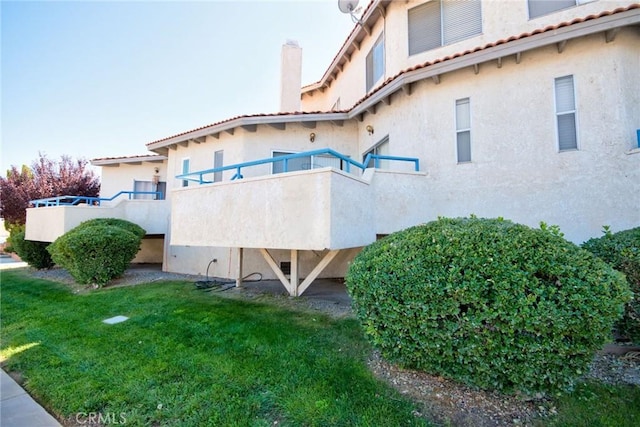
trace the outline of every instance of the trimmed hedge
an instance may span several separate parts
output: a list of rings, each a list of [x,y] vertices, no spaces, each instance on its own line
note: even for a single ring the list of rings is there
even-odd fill
[[[624,316],[615,326],[620,335],[640,344],[640,227],[622,231],[612,234],[607,226],[604,230],[605,235],[599,238],[593,238],[582,244],[583,248],[593,253],[619,271],[625,274],[630,287],[636,297],[626,305]]]
[[[48,249],[55,263],[68,270],[78,283],[103,285],[112,279],[122,275],[140,248],[141,236],[119,226],[100,224],[88,225],[84,223],[66,233],[50,245]]]
[[[383,356],[403,366],[445,376],[477,387],[505,391],[552,392],[569,389],[576,377],[585,372],[594,353],[609,339],[613,323],[621,316],[624,303],[632,297],[624,277],[590,253],[565,240],[551,229],[537,230],[502,219],[480,219],[473,217],[452,219],[444,218],[390,235],[365,248],[353,261],[346,276],[346,284],[353,301],[355,311],[373,345],[381,350]]]
[[[24,262],[37,269],[49,269],[53,267],[54,263],[47,249],[50,243],[45,242],[25,240],[25,230],[24,226],[20,226],[11,229],[9,240],[11,248]]]
[[[137,236],[141,239],[145,236],[146,232],[143,228],[136,224],[126,220],[115,218],[96,218],[89,220],[85,221],[70,231],[77,231],[87,227],[90,227],[98,225],[107,225],[116,226],[126,230],[132,233]]]

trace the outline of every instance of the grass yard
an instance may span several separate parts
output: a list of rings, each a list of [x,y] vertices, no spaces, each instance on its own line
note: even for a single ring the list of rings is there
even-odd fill
[[[322,315],[288,310],[269,305],[222,298],[196,291],[189,282],[168,282],[99,290],[74,295],[68,286],[34,278],[21,271],[2,271],[0,310],[2,317],[0,359],[6,370],[21,373],[27,390],[48,409],[64,419],[75,421],[77,413],[98,413],[115,424],[177,426],[223,425],[228,426],[392,426],[425,425],[426,421],[413,415],[414,410],[424,411],[375,378],[365,364],[371,351],[355,318],[336,320]],[[610,386],[590,382],[580,384],[573,393],[560,397],[554,402],[558,416],[536,420],[536,426],[640,426],[640,386]],[[104,324],[101,320],[123,314],[131,319],[115,325]]]
[[[365,363],[370,350],[355,319],[334,320],[327,317],[248,302],[226,299],[193,290],[193,285],[185,282],[168,282],[101,290],[75,295],[65,286],[30,277],[22,272],[2,272],[1,285],[2,338],[0,355],[5,369],[22,373],[25,388],[48,409],[63,418],[74,419],[77,413],[100,413],[116,422],[126,421],[126,425],[220,425],[235,426],[307,425],[312,426],[347,425],[378,426],[423,425],[425,421],[412,415],[415,406],[372,376]],[[123,314],[131,319],[115,325],[104,324],[101,320]]]

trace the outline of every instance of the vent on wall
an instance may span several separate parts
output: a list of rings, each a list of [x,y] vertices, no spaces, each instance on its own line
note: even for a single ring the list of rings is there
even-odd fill
[[[280,268],[283,274],[288,275],[292,274],[291,273],[291,262],[280,262]]]

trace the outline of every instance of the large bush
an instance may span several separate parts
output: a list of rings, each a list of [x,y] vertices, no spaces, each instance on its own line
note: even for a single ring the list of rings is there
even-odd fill
[[[119,276],[125,271],[140,248],[141,237],[121,227],[113,225],[101,225],[85,226],[81,224],[58,238],[48,249],[55,263],[68,270],[78,283],[103,285],[110,280]]]
[[[634,299],[626,304],[624,316],[616,325],[619,334],[636,342],[640,343],[640,227],[611,234],[607,226],[604,231],[604,236],[588,240],[581,246],[599,257],[619,271],[625,274],[631,289],[635,295]]]
[[[369,338],[386,358],[405,366],[449,377],[477,387],[507,391],[550,392],[569,388],[575,378],[585,371],[593,355],[609,338],[613,323],[622,313],[623,305],[631,296],[624,277],[590,253],[568,242],[552,230],[536,230],[501,219],[480,219],[474,218],[442,219],[395,233],[368,246],[352,262],[345,280],[358,316]]]
[[[97,218],[85,221],[70,231],[76,231],[81,230],[88,227],[92,227],[98,225],[109,225],[118,227],[126,230],[141,238],[145,237],[146,232],[143,228],[136,224],[129,221],[117,218]]]
[[[11,251],[15,252],[24,262],[37,269],[50,269],[54,264],[50,255],[47,249],[50,243],[35,241],[25,240],[25,229],[24,225],[12,227],[8,241]]]

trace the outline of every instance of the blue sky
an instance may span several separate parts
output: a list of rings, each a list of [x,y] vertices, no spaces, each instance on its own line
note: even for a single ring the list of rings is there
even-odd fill
[[[146,153],[146,143],[241,114],[277,112],[279,105],[280,49],[287,39],[297,40],[303,49],[302,83],[307,84],[319,80],[353,27],[350,17],[339,12],[336,0],[296,1],[121,1],[95,2],[41,1],[2,1],[0,6],[1,24],[1,174],[12,165],[30,164],[42,152],[55,159],[64,154],[88,159]]]

